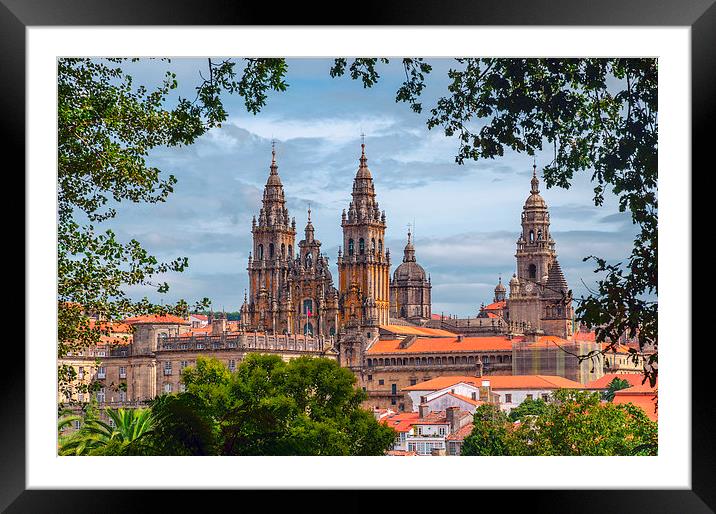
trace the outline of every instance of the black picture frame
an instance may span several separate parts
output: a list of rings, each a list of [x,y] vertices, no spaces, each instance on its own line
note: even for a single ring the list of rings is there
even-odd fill
[[[30,26],[135,25],[346,25],[423,25],[678,26],[691,27],[692,169],[709,169],[714,166],[708,129],[716,117],[716,0],[525,0],[506,2],[502,0],[413,2],[405,1],[348,3],[338,19],[337,3],[322,6],[318,4],[241,3],[216,0],[155,0],[151,2],[135,0],[0,0],[0,68],[3,72],[0,82],[0,126],[3,155],[16,161],[15,169],[25,169],[25,29]],[[708,380],[712,358],[698,358],[692,345],[692,489],[686,490],[583,490],[482,491],[462,505],[471,509],[496,499],[509,511],[524,508],[539,512],[713,512],[716,507],[716,439],[711,432],[710,417],[714,410]],[[3,367],[0,418],[0,507],[10,512],[103,512],[132,509],[143,510],[149,499],[160,499],[163,511],[188,505],[190,491],[74,491],[25,490],[25,348],[15,339],[5,338],[4,357],[14,365]],[[664,343],[691,346],[691,311],[683,313],[685,340]],[[236,507],[236,495],[212,492],[212,506],[228,501]],[[352,510],[362,503],[349,497],[358,492],[344,492],[339,502]],[[292,491],[293,502],[302,502],[306,492]],[[240,491],[245,502],[249,492]]]

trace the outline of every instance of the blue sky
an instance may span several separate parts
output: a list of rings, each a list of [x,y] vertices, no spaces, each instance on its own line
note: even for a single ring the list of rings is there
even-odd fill
[[[190,147],[154,149],[148,162],[179,181],[166,204],[122,204],[115,220],[108,224],[124,239],[135,238],[160,259],[188,256],[190,265],[184,273],[165,275],[171,289],[167,295],[152,294],[151,289],[133,288],[131,295],[172,302],[182,297],[191,302],[206,296],[212,300],[214,309],[238,310],[247,284],[247,259],[251,246],[251,217],[258,212],[271,158],[271,140],[276,138],[277,158],[290,214],[297,219],[297,243],[302,237],[309,204],[312,210],[312,221],[337,281],[336,256],[341,237],[340,212],[347,207],[360,153],[361,133],[365,133],[368,165],[373,174],[378,200],[388,219],[386,243],[393,257],[393,269],[401,262],[408,224],[415,224],[416,257],[433,278],[433,312],[474,316],[482,302],[490,303],[499,273],[507,282],[515,267],[515,243],[520,230],[520,213],[530,187],[532,157],[510,152],[500,159],[456,164],[457,141],[425,126],[430,106],[447,93],[447,70],[460,64],[448,59],[430,59],[433,66],[423,98],[424,113],[415,115],[406,104],[395,104],[395,92],[405,75],[397,60],[379,68],[382,80],[375,87],[365,90],[359,81],[329,77],[330,59],[290,59],[286,92],[269,94],[267,106],[256,116],[247,113],[239,96],[224,96],[229,118],[222,128],[211,130]],[[577,173],[570,190],[540,188],[551,212],[551,227],[562,269],[576,297],[587,293],[582,281],[591,286],[594,282],[593,264],[581,260],[591,254],[615,260],[627,257],[635,230],[628,215],[619,213],[614,198],[609,196],[602,207],[594,207],[589,173]],[[168,62],[145,61],[125,66],[138,84],[156,84],[167,68],[175,72],[180,85],[178,94],[191,98],[207,60],[181,59]],[[547,153],[537,156],[538,169],[549,161]]]

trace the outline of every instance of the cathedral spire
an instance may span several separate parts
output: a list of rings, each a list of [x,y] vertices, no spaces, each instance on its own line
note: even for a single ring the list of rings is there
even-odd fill
[[[539,192],[539,181],[537,177],[536,170],[536,160],[533,160],[533,176],[531,182],[531,193],[534,194],[538,194]]]
[[[408,241],[404,249],[404,255],[403,262],[416,262],[415,253],[415,249],[411,239],[411,232],[408,228]]]

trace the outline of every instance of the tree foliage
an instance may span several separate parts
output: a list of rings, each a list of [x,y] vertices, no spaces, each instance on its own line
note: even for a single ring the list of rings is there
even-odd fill
[[[185,368],[181,376],[187,390],[173,395],[164,395],[154,400],[151,407],[155,426],[143,443],[146,454],[161,455],[382,455],[392,445],[395,435],[393,429],[377,422],[371,413],[361,408],[365,393],[355,388],[355,376],[332,360],[303,357],[285,363],[279,356],[252,354],[243,361],[233,374],[218,360],[199,357],[196,366]]]
[[[58,64],[58,358],[69,352],[94,346],[111,331],[111,324],[92,324],[88,316],[96,316],[107,321],[119,320],[132,315],[169,312],[186,317],[189,306],[183,299],[173,305],[153,305],[147,298],[134,302],[127,294],[127,287],[141,285],[155,288],[158,293],[167,293],[168,284],[155,278],[167,273],[184,271],[189,262],[184,256],[165,263],[149,254],[137,240],[120,241],[112,230],[102,230],[99,224],[115,217],[120,202],[154,203],[167,201],[177,179],[148,164],[147,157],[153,148],[189,145],[208,130],[221,124],[228,117],[220,98],[223,92],[243,95],[247,110],[255,114],[265,105],[268,90],[282,91],[287,88],[283,78],[286,70],[284,59],[247,59],[240,75],[235,61],[208,62],[208,76],[196,88],[196,97],[192,100],[180,97],[174,103],[171,98],[178,86],[175,74],[168,71],[156,87],[137,85],[125,69],[128,59],[61,58]],[[68,397],[76,375],[71,365],[61,365],[59,371],[60,392]],[[193,308],[207,308],[208,300],[204,297]]]
[[[656,455],[658,447],[657,426],[640,408],[630,404],[614,404],[600,401],[599,394],[583,391],[559,390],[554,393],[551,401],[537,408],[535,402],[528,407],[536,414],[519,415],[519,423],[514,423],[495,406],[483,405],[476,410],[473,431],[464,441],[462,455],[518,455],[549,456],[598,455],[605,456]]]
[[[631,384],[626,380],[615,377],[608,385],[608,389],[602,393],[602,399],[611,402],[614,398],[616,391],[624,389],[631,387]]]
[[[455,162],[462,164],[467,160],[491,159],[504,155],[505,148],[531,155],[544,149],[552,149],[552,160],[543,168],[546,185],[569,188],[575,173],[589,170],[594,187],[594,204],[601,205],[608,188],[618,199],[620,212],[628,211],[638,231],[630,254],[621,261],[611,263],[598,256],[588,256],[583,260],[593,260],[600,275],[596,290],[581,299],[575,313],[589,327],[595,328],[598,341],[616,343],[622,335],[638,339],[641,349],[651,351],[646,372],[652,386],[656,383],[657,373],[657,246],[658,62],[654,58],[584,59],[546,59],[471,58],[457,60],[457,66],[449,71],[448,95],[439,98],[426,122],[429,129],[441,127],[446,136],[455,136],[459,144]],[[352,79],[362,79],[365,88],[374,85],[379,78],[376,59],[355,59],[350,67]],[[406,101],[417,113],[423,109],[418,101],[425,77],[417,73],[410,81],[412,94],[398,94],[398,100]],[[337,59],[331,74],[346,69],[346,59]],[[635,349],[632,354],[635,363],[639,357]]]

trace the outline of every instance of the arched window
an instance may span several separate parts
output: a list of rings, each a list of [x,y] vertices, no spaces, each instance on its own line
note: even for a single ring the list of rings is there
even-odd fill
[[[376,248],[376,242],[374,237],[371,241],[371,253],[375,254]]]
[[[334,336],[335,334],[335,327],[333,326],[331,326],[329,331],[329,335]]]
[[[534,231],[530,230],[529,235],[529,241],[530,243],[534,242]]]
[[[306,253],[305,263],[307,268],[313,267],[312,266],[312,256],[309,252],[307,255]]]
[[[359,254],[362,255],[365,253],[365,242],[363,238],[362,237],[359,241]]]
[[[284,258],[286,257],[286,247],[284,243],[282,243],[281,246],[281,257]]]
[[[379,239],[378,244],[378,253],[382,255],[383,251],[383,245],[382,240]]]
[[[538,240],[542,240],[542,230],[540,229],[538,229],[537,238]]]
[[[274,244],[272,243],[270,243],[269,248],[269,259],[273,259],[274,255]]]
[[[528,270],[530,280],[531,279],[535,279],[536,277],[536,265],[534,264],[530,264]]]
[[[288,257],[291,259],[293,259],[292,246],[293,245],[288,245]]]
[[[262,260],[264,255],[263,254],[263,246],[261,243],[258,247],[258,254],[259,260]]]
[[[348,246],[348,253],[349,255],[353,255],[354,253],[354,243],[353,239],[349,239]]]

